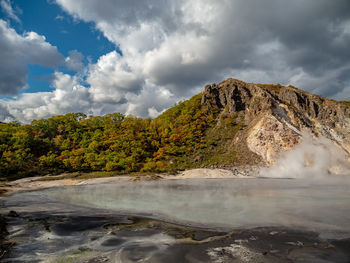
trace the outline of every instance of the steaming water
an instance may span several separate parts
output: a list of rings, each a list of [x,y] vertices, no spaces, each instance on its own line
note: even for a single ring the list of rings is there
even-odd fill
[[[138,214],[148,214],[149,216],[198,225],[205,225],[219,227],[281,226],[300,227],[319,232],[326,237],[350,236],[350,199],[349,184],[324,182],[320,183],[308,181],[303,179],[294,180],[282,179],[232,179],[228,180],[220,179],[198,179],[196,180],[167,180],[147,182],[89,185],[52,189],[41,192],[48,198],[70,204],[114,210],[120,212]]]
[[[166,180],[147,182],[130,182],[62,187],[36,191],[18,193],[8,196],[1,201],[6,211],[15,210],[20,216],[8,218],[9,239],[15,242],[8,257],[0,260],[7,262],[126,262],[226,262],[219,258],[229,251],[234,258],[241,252],[243,257],[248,254],[257,259],[249,262],[284,262],[308,256],[310,262],[327,262],[320,260],[326,257],[331,262],[349,262],[350,255],[346,254],[349,241],[342,238],[350,237],[350,196],[348,181],[329,180],[313,181],[302,179],[218,179]],[[323,238],[337,238],[336,249],[327,249],[329,245],[318,239],[317,234],[301,231],[305,229],[320,233]],[[242,227],[250,229],[222,239],[219,236],[233,229]],[[272,249],[281,252],[281,260],[277,260],[273,255],[260,253]],[[206,236],[216,237],[209,242],[191,244]],[[234,243],[243,238],[249,243]]]

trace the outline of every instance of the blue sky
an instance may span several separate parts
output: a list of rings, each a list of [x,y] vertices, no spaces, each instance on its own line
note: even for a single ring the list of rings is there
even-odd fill
[[[0,0],[0,121],[7,122],[15,120],[26,124],[33,120],[71,112],[83,112],[87,114],[100,115],[116,112],[143,117],[154,117],[181,100],[186,99],[201,91],[206,84],[215,83],[231,77],[254,83],[280,83],[284,85],[292,85],[312,93],[340,100],[350,100],[350,0],[297,0],[291,1],[269,0],[233,0],[229,1],[195,0],[32,0]]]
[[[114,50],[120,52],[115,44],[108,41],[103,35],[102,31],[96,30],[92,22],[87,23],[67,15],[58,5],[53,2],[44,0],[36,0],[32,1],[24,0],[17,0],[12,2],[14,10],[18,9],[16,13],[21,22],[18,22],[8,17],[2,8],[1,11],[1,17],[8,21],[15,30],[20,34],[31,31],[33,31],[46,37],[46,41],[57,47],[59,52],[66,57],[71,50],[76,50],[82,53],[84,57],[83,61],[85,65],[90,61],[94,64],[100,56]],[[50,84],[50,80],[54,72],[54,68],[37,65],[28,65],[29,73],[27,80],[28,88],[21,91],[27,93],[42,91],[49,91],[53,89]],[[75,73],[64,67],[60,67],[60,71],[70,74]]]

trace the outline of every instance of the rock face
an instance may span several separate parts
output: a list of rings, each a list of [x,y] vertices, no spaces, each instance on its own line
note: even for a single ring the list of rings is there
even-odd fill
[[[238,136],[244,138],[249,149],[260,156],[267,164],[271,164],[277,159],[281,152],[294,148],[301,140],[301,133],[308,133],[315,137],[321,136],[332,140],[348,157],[350,152],[350,106],[345,103],[327,99],[306,92],[291,86],[271,85],[247,83],[234,79],[227,79],[219,84],[207,85],[205,88],[202,99],[202,104],[208,108],[216,108],[223,112],[236,116],[244,121],[246,127],[244,130],[244,137],[241,132]]]

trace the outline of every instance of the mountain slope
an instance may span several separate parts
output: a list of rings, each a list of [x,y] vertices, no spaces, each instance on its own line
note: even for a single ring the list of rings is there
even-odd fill
[[[238,140],[245,140],[249,149],[260,156],[267,163],[273,163],[282,151],[291,149],[301,141],[301,132],[307,132],[317,137],[322,136],[331,140],[335,143],[348,155],[350,151],[350,108],[346,102],[339,102],[308,93],[291,86],[286,87],[278,85],[270,85],[246,83],[235,79],[229,79],[217,85],[210,85],[206,86],[202,99],[202,104],[210,108],[217,108],[232,115],[237,115],[243,117],[246,127],[244,134]]]
[[[335,143],[339,150],[349,156],[350,148],[350,102],[338,102],[310,94],[291,86],[272,85],[247,83],[234,79],[229,79],[217,84],[207,85],[203,92],[186,101],[177,104],[153,120],[127,116],[117,113],[94,117],[78,113],[72,113],[34,121],[29,125],[22,125],[18,123],[0,124],[0,179],[7,180],[32,175],[78,171],[104,171],[116,173],[143,172],[168,172],[190,168],[247,166],[273,164],[282,152],[292,149],[302,140],[302,133],[310,134],[315,137],[324,137]]]

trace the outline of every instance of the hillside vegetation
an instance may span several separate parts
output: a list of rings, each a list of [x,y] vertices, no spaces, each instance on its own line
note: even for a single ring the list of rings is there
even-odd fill
[[[188,100],[179,103],[154,119],[144,119],[115,113],[104,116],[87,116],[82,113],[72,113],[34,121],[30,124],[22,125],[16,122],[0,124],[0,180],[10,180],[22,177],[67,172],[95,172],[95,174],[113,174],[163,172],[172,172],[189,168],[206,167],[224,167],[240,165],[250,165],[273,162],[281,151],[293,148],[300,140],[300,136],[295,130],[307,130],[316,136],[321,135],[333,140],[346,151],[350,152],[350,111],[349,102],[340,102],[332,101],[308,93],[291,86],[286,87],[279,85],[246,83],[232,78],[217,84],[207,85],[204,91]]]
[[[137,172],[159,172],[176,170],[179,165],[185,168],[193,165],[185,159],[198,150],[206,148],[210,142],[206,139],[206,133],[216,122],[217,112],[204,109],[201,104],[201,93],[189,100],[179,103],[156,118],[152,120],[123,115],[119,113],[110,114],[100,117],[87,116],[81,113],[73,113],[34,121],[30,124],[24,125],[14,122],[6,124],[0,123],[0,168],[1,180],[8,180],[21,177],[50,173],[54,174],[66,171],[114,171],[122,173]]]

